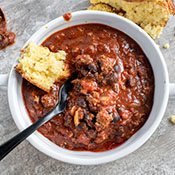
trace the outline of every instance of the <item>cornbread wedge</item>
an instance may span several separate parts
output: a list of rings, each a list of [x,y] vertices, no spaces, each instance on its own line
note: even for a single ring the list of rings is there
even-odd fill
[[[21,51],[21,55],[19,58],[19,62],[15,68],[16,71],[21,74],[23,78],[24,78],[41,89],[47,92],[49,92],[51,87],[53,87],[54,83],[58,78],[62,77],[66,77],[70,74],[69,73],[64,64],[64,61],[66,57],[66,53],[64,51],[60,51],[56,53],[50,52],[48,48],[46,47],[39,46],[33,42],[31,42]]]
[[[118,14],[131,20],[141,27],[153,38],[159,37],[163,29],[167,23],[169,19],[170,15],[174,15],[175,13],[175,7],[173,1],[174,0],[90,0],[93,5],[89,7],[89,10],[97,10],[110,12]]]

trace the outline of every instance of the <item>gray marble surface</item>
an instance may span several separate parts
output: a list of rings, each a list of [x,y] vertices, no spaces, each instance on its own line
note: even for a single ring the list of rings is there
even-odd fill
[[[175,101],[169,101],[165,115],[160,125],[156,131],[148,141],[143,146],[133,153],[119,160],[107,164],[95,166],[83,166],[67,164],[53,159],[36,150],[28,141],[25,141],[15,149],[2,161],[0,163],[0,175],[48,175],[46,174],[53,175],[58,174],[62,175],[66,174],[89,175],[132,175],[175,175],[175,125],[173,125],[167,120],[171,115],[175,113]],[[3,8],[7,16],[8,24],[8,29],[14,31],[17,36],[15,44],[3,51],[0,51],[0,73],[8,73],[10,70],[14,61],[19,54],[19,50],[32,34],[40,28],[44,24],[66,12],[70,12],[82,9],[86,9],[89,5],[89,0],[13,0],[0,0],[0,4]],[[170,82],[175,82],[175,22],[173,17],[172,17],[160,38],[156,40],[156,43],[160,45],[161,50],[164,56],[168,67],[170,78]],[[11,116],[8,105],[6,89],[5,91],[0,90],[0,144],[13,136],[19,132]],[[170,49],[163,49],[163,44],[170,43]]]

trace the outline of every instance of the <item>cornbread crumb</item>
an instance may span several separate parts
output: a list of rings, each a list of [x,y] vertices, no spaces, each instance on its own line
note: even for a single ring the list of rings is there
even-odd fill
[[[171,123],[175,124],[175,115],[172,115],[170,119]]]
[[[92,10],[96,10],[105,11],[113,13],[115,13],[131,20],[141,27],[153,38],[159,37],[162,32],[163,29],[167,23],[170,15],[174,15],[175,13],[175,9],[174,5],[173,0],[91,0],[89,1],[93,4],[87,9]]]
[[[60,51],[56,53],[50,52],[48,48],[46,47],[39,46],[33,42],[30,42],[27,46],[27,47],[22,50],[21,51],[21,55],[19,58],[19,62],[15,68],[16,71],[22,75],[22,77],[29,81],[31,83],[35,85],[43,90],[47,92],[49,92],[51,87],[55,84],[54,83],[58,78],[65,77],[69,76],[69,73],[64,64],[64,61],[66,57],[66,53],[64,51]]]
[[[93,5],[88,8],[88,10],[92,10],[103,11],[114,13],[115,13],[115,8],[113,8],[110,6],[109,5],[100,3],[100,4]]]
[[[168,49],[170,47],[168,43],[163,46],[164,49]]]

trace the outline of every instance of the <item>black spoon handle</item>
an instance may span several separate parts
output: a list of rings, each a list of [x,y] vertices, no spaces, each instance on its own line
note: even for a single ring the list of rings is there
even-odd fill
[[[0,145],[0,160],[1,160],[11,151],[24,140],[35,131],[41,126],[55,116],[55,115],[60,113],[64,111],[60,111],[56,110],[56,113],[54,109],[47,114],[45,115],[37,121],[27,128],[12,138],[6,142],[4,144]],[[58,109],[58,106],[57,107]]]

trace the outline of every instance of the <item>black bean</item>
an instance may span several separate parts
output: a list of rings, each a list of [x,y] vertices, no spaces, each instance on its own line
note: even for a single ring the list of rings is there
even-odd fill
[[[88,66],[88,69],[93,73],[97,72],[97,68],[95,64],[94,63],[90,63]]]

